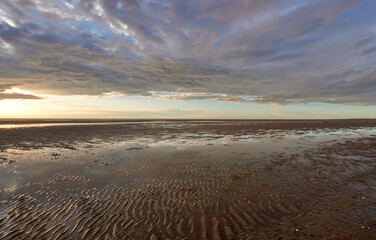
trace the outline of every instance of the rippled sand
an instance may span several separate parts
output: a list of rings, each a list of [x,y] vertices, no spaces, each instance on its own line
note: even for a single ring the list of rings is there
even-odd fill
[[[295,123],[295,128],[288,122],[218,122],[160,122],[107,125],[69,126],[51,126],[28,128],[0,129],[0,239],[334,239],[376,239],[376,122],[311,122]]]

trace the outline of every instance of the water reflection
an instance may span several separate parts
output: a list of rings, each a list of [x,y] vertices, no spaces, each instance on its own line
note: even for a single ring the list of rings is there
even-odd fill
[[[376,168],[373,153],[376,128],[304,130],[266,130],[262,133],[225,135],[207,132],[191,134],[162,134],[154,137],[150,135],[126,140],[95,140],[76,142],[74,148],[50,147],[29,150],[7,149],[0,153],[0,238],[11,239],[14,235],[13,229],[20,229],[20,234],[29,234],[35,237],[84,239],[105,236],[122,239],[131,236],[140,240],[154,235],[163,238],[186,237],[190,239],[200,239],[203,235],[213,237],[216,230],[220,236],[271,238],[278,236],[289,238],[294,237],[298,228],[303,239],[314,235],[321,239],[334,232],[363,234],[366,238],[372,235],[360,231],[359,225],[369,227],[375,219],[371,209],[375,203],[372,197],[376,192],[376,177],[370,173]],[[327,230],[320,228],[325,222]]]

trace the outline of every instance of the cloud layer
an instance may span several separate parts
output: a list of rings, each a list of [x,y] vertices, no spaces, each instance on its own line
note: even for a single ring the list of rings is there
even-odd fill
[[[152,0],[66,0],[58,1],[36,0],[0,1],[0,91],[7,84],[20,84],[23,88],[39,93],[73,95],[100,95],[107,92],[118,92],[123,94],[182,100],[209,99],[217,101],[266,103],[283,105],[297,103],[320,102],[366,105],[376,104],[376,16],[373,11],[376,7],[376,2],[371,0],[304,0],[300,1],[282,0],[237,0],[233,1],[205,0],[196,1]],[[36,97],[4,93],[0,93],[0,99]]]

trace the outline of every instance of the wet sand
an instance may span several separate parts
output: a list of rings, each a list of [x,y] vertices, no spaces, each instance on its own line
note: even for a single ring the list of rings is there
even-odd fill
[[[95,125],[62,125],[38,127],[19,127],[0,130],[0,239],[376,239],[376,120],[281,121],[168,121],[134,122]]]

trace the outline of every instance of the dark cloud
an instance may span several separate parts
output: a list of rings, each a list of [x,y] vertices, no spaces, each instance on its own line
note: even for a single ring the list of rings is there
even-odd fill
[[[0,100],[13,99],[40,99],[42,98],[34,95],[29,94],[15,93],[1,93],[0,91]]]
[[[0,1],[0,92],[10,88],[7,84],[21,84],[23,88],[40,93],[74,95],[98,95],[114,91],[126,94],[181,100],[192,100],[207,99],[218,101],[261,103],[282,105],[298,103],[323,102],[364,105],[376,103],[376,82],[374,70],[376,66],[376,51],[373,43],[376,17],[372,10],[376,5],[373,0],[321,0],[317,1],[245,0],[229,1],[207,0],[196,1],[152,0],[68,0],[62,1],[26,0]],[[7,97],[31,98],[36,96],[23,96],[14,94]],[[0,100],[5,98],[5,93],[1,93]]]

